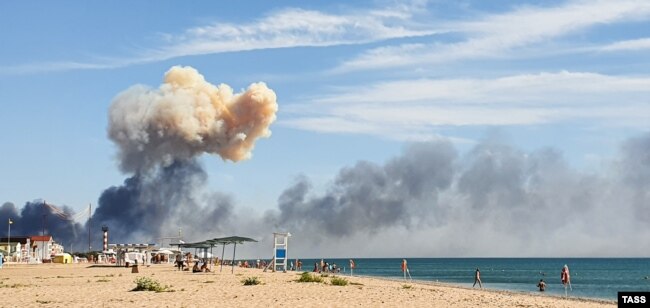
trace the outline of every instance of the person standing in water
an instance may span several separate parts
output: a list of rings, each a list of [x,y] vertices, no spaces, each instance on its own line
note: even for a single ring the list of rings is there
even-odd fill
[[[538,287],[540,292],[544,292],[545,290],[546,284],[543,279],[540,279],[540,280],[537,286]]]
[[[477,282],[482,290],[482,283],[480,277],[480,272],[479,268],[476,268],[475,275],[475,280],[473,285],[473,289],[475,286]]]
[[[561,281],[565,289],[565,297],[568,297],[567,285],[570,290],[572,290],[570,276],[569,269],[566,263],[562,269],[561,276]]]

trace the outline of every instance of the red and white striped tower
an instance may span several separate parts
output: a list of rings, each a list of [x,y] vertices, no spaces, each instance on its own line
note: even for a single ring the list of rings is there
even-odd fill
[[[109,230],[107,226],[102,226],[103,236],[103,251],[108,251],[108,230]]]

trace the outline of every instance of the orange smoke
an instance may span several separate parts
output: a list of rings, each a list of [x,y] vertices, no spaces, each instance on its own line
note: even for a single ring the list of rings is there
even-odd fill
[[[157,89],[151,89],[141,86],[133,86],[117,96],[110,107],[109,120],[109,137],[118,145],[121,166],[124,171],[137,171],[161,165],[166,166],[179,159],[188,159],[203,153],[219,154],[224,160],[238,161],[249,158],[258,138],[270,136],[269,126],[275,120],[278,107],[275,93],[262,82],[251,84],[245,92],[234,94],[229,85],[221,84],[216,86],[206,81],[203,75],[193,68],[174,66],[165,74],[164,83]]]

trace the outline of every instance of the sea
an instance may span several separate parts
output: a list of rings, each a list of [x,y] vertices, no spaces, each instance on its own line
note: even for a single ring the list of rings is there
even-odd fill
[[[480,269],[483,288],[489,289],[561,296],[565,296],[565,290],[560,280],[561,269],[565,264],[569,267],[571,275],[571,289],[566,291],[570,297],[616,300],[618,291],[650,291],[650,258],[407,258],[411,279],[427,282],[440,282],[472,288],[476,268]],[[354,275],[358,275],[398,279],[404,279],[401,269],[401,258],[355,258]],[[349,275],[349,258],[341,259],[328,259],[324,261],[341,267],[341,275]],[[315,261],[320,263],[320,259],[300,259],[303,263],[302,271],[313,271]],[[546,292],[539,292],[537,284],[541,278],[547,283]],[[291,262],[296,263],[294,258]]]

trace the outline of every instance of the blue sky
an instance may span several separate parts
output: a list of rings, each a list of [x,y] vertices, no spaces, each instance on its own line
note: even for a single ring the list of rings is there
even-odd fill
[[[256,209],[274,208],[280,193],[300,175],[308,176],[319,188],[332,181],[339,169],[361,160],[382,163],[399,153],[410,142],[448,138],[463,152],[481,140],[494,135],[525,151],[549,147],[559,149],[574,168],[588,170],[600,168],[603,161],[614,156],[621,141],[650,130],[650,4],[646,1],[453,1],[380,1],[358,2],[312,1],[308,3],[286,1],[194,2],[190,5],[174,1],[105,3],[97,2],[58,3],[17,1],[0,3],[0,201],[19,204],[39,198],[78,209],[96,201],[102,191],[125,180],[115,164],[116,148],[107,137],[107,109],[115,96],[135,83],[158,87],[165,72],[174,64],[196,67],[212,84],[225,83],[237,90],[262,80],[277,93],[279,108],[278,119],[272,126],[273,137],[259,141],[250,160],[237,163],[225,162],[215,156],[201,157],[209,174],[210,188],[232,195],[238,206]]]

